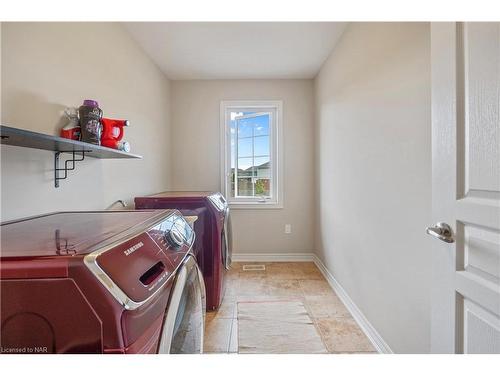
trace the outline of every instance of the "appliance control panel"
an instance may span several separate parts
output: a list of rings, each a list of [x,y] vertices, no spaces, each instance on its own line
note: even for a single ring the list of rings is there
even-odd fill
[[[177,265],[183,258],[185,254],[189,249],[194,241],[194,231],[181,214],[174,214],[159,224],[152,228],[147,232],[154,241],[158,247],[160,247],[174,265]]]
[[[211,202],[219,211],[223,211],[226,209],[227,205],[227,203],[224,197],[219,193],[218,193],[208,196],[208,198]]]
[[[150,297],[168,281],[189,251],[194,240],[194,232],[190,226],[180,214],[174,213],[149,229],[110,249],[103,251],[98,250],[94,256],[89,259],[88,266],[115,298],[125,306],[130,305],[136,306]]]

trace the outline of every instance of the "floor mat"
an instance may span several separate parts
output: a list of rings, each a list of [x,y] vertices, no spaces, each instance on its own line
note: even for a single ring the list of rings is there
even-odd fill
[[[254,353],[258,354],[275,353],[306,354],[313,353],[328,353],[317,331],[302,302],[298,301],[265,301],[261,302],[238,302],[238,353]]]

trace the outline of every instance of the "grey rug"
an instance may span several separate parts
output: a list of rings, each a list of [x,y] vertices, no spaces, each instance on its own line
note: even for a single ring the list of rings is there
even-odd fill
[[[327,353],[325,346],[303,304],[299,301],[261,301],[257,302],[238,302],[238,341],[239,353],[269,354],[286,353],[294,354]]]

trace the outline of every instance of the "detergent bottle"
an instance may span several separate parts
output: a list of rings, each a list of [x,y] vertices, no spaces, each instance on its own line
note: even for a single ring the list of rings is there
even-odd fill
[[[82,141],[94,144],[99,145],[101,144],[101,140],[102,128],[101,121],[103,114],[102,110],[99,107],[97,101],[86,99],[88,100],[84,100],[83,105],[79,107],[79,112],[81,132],[81,139]]]
[[[60,134],[61,137],[74,140],[79,140],[81,131],[79,124],[78,114],[78,110],[73,107],[65,108],[64,113],[68,120],[68,123],[61,129]]]
[[[114,119],[104,118],[102,119],[103,131],[101,142],[102,146],[113,148],[123,151],[130,152],[130,146],[129,142],[122,141],[124,134],[124,127],[129,125],[129,120],[120,120]]]

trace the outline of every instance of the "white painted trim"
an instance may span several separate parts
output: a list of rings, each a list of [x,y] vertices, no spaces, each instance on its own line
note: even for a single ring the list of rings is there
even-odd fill
[[[351,314],[360,327],[379,353],[388,354],[393,354],[392,350],[382,337],[372,325],[350,297],[343,287],[341,285],[329,271],[321,260],[314,254],[312,254],[313,260],[332,288]]]
[[[307,253],[238,253],[232,253],[232,260],[236,262],[314,262],[314,255],[311,251]]]
[[[329,271],[321,260],[311,251],[306,253],[241,253],[237,254],[233,253],[232,260],[236,262],[314,262],[337,295],[344,304],[357,323],[379,353],[388,354],[393,354],[392,350],[382,337],[372,325],[350,297],[341,285]]]

